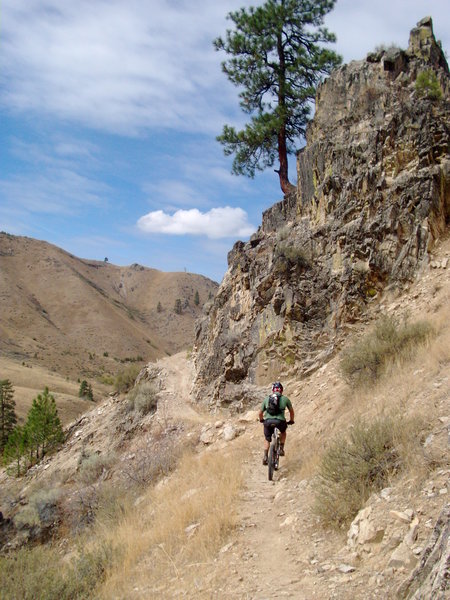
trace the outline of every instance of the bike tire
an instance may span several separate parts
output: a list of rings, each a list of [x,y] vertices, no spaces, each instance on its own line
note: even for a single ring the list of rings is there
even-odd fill
[[[278,470],[279,466],[279,459],[280,443],[278,437],[275,445],[274,446],[274,470]]]
[[[274,445],[275,444],[271,443],[268,454],[268,477],[269,481],[272,481],[273,477],[274,468],[275,460],[275,450]]]

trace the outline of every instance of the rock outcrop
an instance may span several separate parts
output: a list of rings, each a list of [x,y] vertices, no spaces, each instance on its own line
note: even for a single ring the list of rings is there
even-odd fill
[[[443,53],[433,34],[431,18],[424,18],[411,33],[407,51],[392,48],[371,53],[366,59],[341,66],[317,90],[315,117],[308,127],[306,147],[299,153],[297,162],[298,178],[297,190],[264,213],[261,226],[247,243],[237,242],[228,255],[228,270],[213,303],[197,325],[195,349],[196,383],[199,400],[206,400],[211,406],[222,405],[239,406],[260,397],[257,385],[267,385],[273,377],[298,378],[314,371],[336,351],[347,324],[360,319],[369,303],[377,302],[386,291],[401,290],[427,262],[429,250],[446,229],[450,216],[450,176],[448,108],[449,70]],[[443,93],[440,98],[417,89],[416,80],[425,71]]]

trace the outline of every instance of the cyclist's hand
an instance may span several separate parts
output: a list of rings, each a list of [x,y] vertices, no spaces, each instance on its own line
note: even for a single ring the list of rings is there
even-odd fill
[[[259,419],[260,423],[264,423],[264,418],[261,418]]]
[[[286,423],[289,425],[293,425],[295,422],[292,420],[290,420]]]

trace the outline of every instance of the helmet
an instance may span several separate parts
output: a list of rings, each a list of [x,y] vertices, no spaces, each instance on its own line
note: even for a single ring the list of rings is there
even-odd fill
[[[272,384],[272,392],[283,392],[283,387],[281,383],[282,382],[275,382],[273,383]]]

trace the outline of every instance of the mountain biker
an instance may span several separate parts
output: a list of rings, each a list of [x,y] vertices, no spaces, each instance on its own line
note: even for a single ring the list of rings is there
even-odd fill
[[[268,452],[270,445],[271,437],[275,426],[280,430],[280,455],[285,456],[284,447],[287,435],[286,430],[288,424],[294,424],[294,410],[288,397],[283,395],[283,385],[279,382],[272,383],[272,395],[274,394],[278,397],[277,400],[279,404],[279,412],[276,414],[269,414],[268,409],[271,395],[267,396],[262,403],[259,415],[260,422],[264,423],[264,432],[265,442],[263,460],[263,465],[268,465]],[[289,411],[290,421],[286,423],[285,414],[286,407]]]

